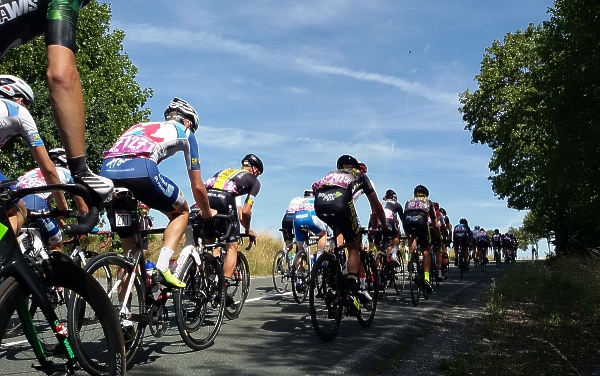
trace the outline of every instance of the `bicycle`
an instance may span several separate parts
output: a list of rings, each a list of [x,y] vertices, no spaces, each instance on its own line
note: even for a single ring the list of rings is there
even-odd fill
[[[275,253],[272,266],[272,278],[274,287],[276,292],[281,293],[288,291],[288,286],[291,285],[293,260],[295,256],[295,247],[287,247],[284,242],[283,248]],[[279,229],[279,231],[284,231],[283,229]],[[293,244],[295,245],[295,239]]]
[[[408,262],[409,280],[409,285],[413,306],[418,306],[422,292],[424,299],[429,299],[430,293],[426,290],[428,290],[425,285],[425,277],[423,265],[423,260],[424,256],[421,247],[417,244],[415,251],[411,254]]]
[[[313,253],[311,257],[311,247],[317,244],[320,236],[310,235],[303,250],[297,251],[292,264],[292,290],[295,301],[300,304],[306,300],[308,296],[310,276],[310,272],[317,257],[317,253]],[[324,251],[328,251],[333,248],[331,245],[333,241],[333,237],[327,237],[327,245]],[[307,226],[301,226],[302,230],[308,232],[309,230]]]
[[[442,273],[444,280],[446,280],[449,278],[450,270],[450,264],[449,257],[447,251],[444,251],[443,254]]]
[[[98,204],[92,202],[86,187],[76,184],[60,184],[14,190],[9,186],[15,182],[2,182],[0,188],[0,268],[0,341],[7,338],[7,334],[14,336],[23,334],[32,348],[35,359],[39,364],[33,368],[48,374],[59,372],[73,373],[80,368],[93,375],[126,375],[126,369],[124,365],[125,349],[121,333],[117,330],[119,322],[110,302],[104,295],[102,288],[92,277],[72,262],[68,256],[54,252],[46,260],[22,253],[8,218],[7,209],[13,202],[27,195],[44,192],[61,191],[80,196],[87,202],[90,211],[86,217],[78,218],[78,223],[65,228],[64,233],[73,235],[87,232],[98,220]],[[47,213],[34,213],[36,219],[73,215],[69,212],[53,210]],[[21,330],[13,330],[21,324]]]
[[[464,249],[463,251],[464,245],[459,243],[458,248],[458,267],[460,271],[460,278],[463,278],[464,275],[469,269],[468,265],[469,261],[469,256],[465,257],[464,254]]]
[[[311,320],[317,336],[324,342],[328,342],[334,339],[338,332],[342,316],[348,316],[343,269],[346,259],[346,244],[340,244],[336,243],[333,252],[324,252],[316,259],[311,274],[309,292],[309,299]],[[358,295],[362,299],[361,303],[365,308],[356,314],[359,324],[363,327],[369,327],[374,320],[379,292],[379,283],[375,261],[372,254],[361,249],[360,254],[361,266],[365,273],[365,279],[361,283],[361,287]],[[361,229],[361,234],[368,233],[366,229]],[[336,240],[338,234],[334,233]]]
[[[384,297],[386,288],[393,286],[397,294],[400,294],[404,289],[405,282],[404,265],[404,256],[399,252],[394,260],[387,255],[385,247],[382,251],[378,251],[375,257],[375,262],[378,268],[379,282],[379,297]]]

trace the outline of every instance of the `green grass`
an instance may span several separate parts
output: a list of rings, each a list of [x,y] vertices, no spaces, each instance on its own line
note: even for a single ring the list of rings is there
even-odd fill
[[[466,362],[461,361],[457,364],[440,365],[449,374],[475,374],[498,375],[520,374],[533,375],[589,375],[600,369],[600,262],[586,259],[561,258],[538,263],[534,266],[528,263],[510,267],[505,276],[494,285],[485,307],[485,317],[478,327],[487,343],[477,344],[468,351],[465,358]]]

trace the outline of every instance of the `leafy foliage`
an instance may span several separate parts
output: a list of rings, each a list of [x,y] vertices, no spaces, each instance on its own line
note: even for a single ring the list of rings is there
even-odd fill
[[[92,169],[98,169],[102,161],[102,152],[110,147],[124,129],[138,122],[147,120],[151,109],[142,107],[153,94],[152,89],[142,89],[134,79],[138,71],[123,50],[124,31],[110,29],[111,9],[109,4],[98,4],[95,0],[91,2],[80,14],[77,30],[77,63],[83,87],[86,112],[86,152],[88,163]],[[45,46],[43,36],[8,52],[0,64],[0,72],[21,77],[33,88],[36,98],[30,110],[48,149],[61,146],[59,134],[54,124],[46,81],[46,70],[47,66]],[[10,178],[15,178],[35,165],[24,140],[15,136],[11,145],[4,146],[0,158],[0,170]]]
[[[495,41],[486,50],[480,72],[476,77],[479,87],[475,92],[465,91],[460,98],[465,129],[471,131],[473,143],[487,144],[494,151],[489,165],[493,190],[496,195],[507,200],[509,207],[531,210],[533,220],[540,221],[534,231],[537,236],[554,235],[558,252],[573,251],[568,240],[575,239],[576,243],[596,247],[600,246],[600,240],[594,235],[600,228],[596,222],[590,225],[589,218],[600,209],[598,165],[600,158],[598,143],[600,136],[600,108],[597,104],[600,93],[600,57],[598,41],[600,34],[600,2],[588,0],[556,0],[553,8],[549,9],[550,20],[538,26],[530,25],[524,30],[506,34],[503,43]]]

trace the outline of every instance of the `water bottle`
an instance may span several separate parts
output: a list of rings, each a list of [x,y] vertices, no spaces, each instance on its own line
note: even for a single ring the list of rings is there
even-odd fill
[[[152,261],[148,260],[147,259],[145,266],[146,266],[147,276],[147,283],[148,287],[152,292],[156,292],[158,289],[158,287],[153,278],[153,276],[156,271],[156,266]]]

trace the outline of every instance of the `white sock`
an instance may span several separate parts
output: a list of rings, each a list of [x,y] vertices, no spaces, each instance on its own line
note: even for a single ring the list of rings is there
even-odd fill
[[[168,269],[169,263],[170,260],[174,253],[174,251],[168,248],[164,247],[162,247],[156,264],[156,267],[159,271],[164,272]]]

